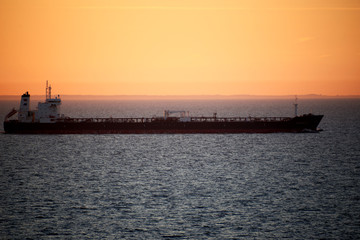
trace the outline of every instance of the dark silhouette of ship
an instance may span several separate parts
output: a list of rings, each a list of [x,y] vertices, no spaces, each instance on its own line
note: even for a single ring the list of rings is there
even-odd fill
[[[266,133],[289,132],[297,133],[302,132],[315,132],[319,131],[318,126],[324,115],[318,115],[308,114],[297,116],[297,103],[294,104],[295,108],[295,117],[219,117],[215,112],[213,116],[207,117],[194,117],[189,115],[189,112],[183,111],[172,111],[168,110],[164,111],[164,116],[148,118],[143,117],[139,118],[70,118],[60,113],[61,100],[59,95],[53,99],[51,96],[51,87],[46,83],[46,98],[45,102],[39,103],[37,110],[31,111],[29,107],[30,105],[30,96],[28,92],[22,95],[19,110],[14,109],[5,117],[4,124],[5,133],[20,134],[164,134],[217,133]],[[10,119],[17,113],[18,115],[17,119]],[[178,116],[173,116],[173,114],[178,114]]]

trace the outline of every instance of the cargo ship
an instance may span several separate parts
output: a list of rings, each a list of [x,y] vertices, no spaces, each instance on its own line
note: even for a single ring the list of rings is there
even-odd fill
[[[247,133],[267,133],[290,132],[294,133],[309,132],[319,132],[318,126],[324,115],[305,114],[298,117],[297,112],[298,105],[295,101],[295,117],[218,117],[216,113],[208,117],[202,117],[190,116],[189,111],[177,111],[165,110],[163,116],[149,118],[145,117],[131,118],[72,118],[60,113],[61,98],[58,94],[54,99],[51,95],[51,88],[47,81],[45,102],[39,102],[36,110],[30,110],[30,94],[27,92],[21,96],[20,107],[18,110],[12,109],[6,116],[4,120],[4,131],[8,134],[190,134],[194,133],[198,134]],[[16,115],[17,113],[17,119],[13,119]]]

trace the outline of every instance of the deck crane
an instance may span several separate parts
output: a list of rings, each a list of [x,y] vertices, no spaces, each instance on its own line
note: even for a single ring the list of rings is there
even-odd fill
[[[164,113],[164,117],[165,121],[168,117],[170,117],[171,114],[174,114],[179,113],[180,114],[180,118],[188,118],[189,116],[189,111],[177,111],[165,110]]]

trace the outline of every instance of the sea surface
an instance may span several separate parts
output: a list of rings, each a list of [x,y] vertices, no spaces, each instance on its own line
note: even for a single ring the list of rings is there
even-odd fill
[[[360,99],[299,99],[299,113],[325,114],[319,126],[323,131],[318,133],[232,134],[96,135],[16,135],[0,134],[0,239],[284,239],[360,239]],[[149,117],[162,115],[163,110],[188,110],[192,116],[212,116],[215,111],[220,116],[290,116],[294,114],[293,101],[284,99],[253,100],[133,100],[63,101],[62,112],[73,117]],[[19,101],[0,101],[0,116],[1,120],[13,107],[18,107]]]

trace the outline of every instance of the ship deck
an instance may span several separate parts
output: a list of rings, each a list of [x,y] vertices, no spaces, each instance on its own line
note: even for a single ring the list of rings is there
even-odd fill
[[[157,117],[150,118],[71,118],[57,119],[57,122],[74,122],[79,123],[84,122],[105,123],[103,122],[124,123],[148,123],[162,121],[182,121],[181,118],[175,117],[170,117],[166,119]],[[227,118],[201,117],[190,117],[183,121],[188,122],[277,122],[288,121],[293,118],[287,117],[231,117]]]

